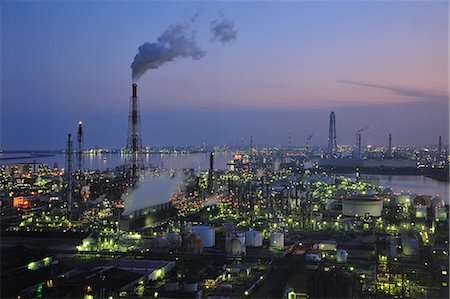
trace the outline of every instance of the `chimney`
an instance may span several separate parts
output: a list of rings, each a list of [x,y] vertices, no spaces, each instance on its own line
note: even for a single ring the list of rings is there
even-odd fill
[[[137,97],[137,84],[133,83],[135,84],[132,84],[132,97],[135,98]]]

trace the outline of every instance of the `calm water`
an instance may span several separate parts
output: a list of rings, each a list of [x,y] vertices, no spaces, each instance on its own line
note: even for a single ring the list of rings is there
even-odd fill
[[[397,193],[404,192],[409,192],[417,194],[434,196],[438,195],[440,197],[448,203],[449,201],[449,182],[440,181],[423,176],[416,176],[384,175],[361,175],[362,179],[363,178],[373,179],[379,181],[380,185],[384,187],[390,187],[393,191]],[[355,177],[352,175],[345,175],[351,177]]]
[[[380,185],[384,187],[390,187],[395,192],[409,192],[433,196],[438,195],[447,202],[449,202],[449,182],[444,182],[421,176],[374,175],[363,175],[364,178],[371,178],[379,181]],[[193,154],[151,154],[144,156],[144,163],[147,165],[151,164],[157,166],[163,164],[164,168],[193,168],[199,170],[205,170],[209,168],[209,153],[195,153]],[[125,156],[118,154],[100,154],[98,155],[85,155],[84,164],[87,169],[101,169],[112,168],[125,163]],[[51,157],[45,157],[28,159],[12,160],[6,160],[0,161],[0,164],[23,162],[30,162],[34,159],[38,162],[49,164],[51,167],[56,162],[59,167],[64,167],[65,161],[65,157],[62,153]],[[217,169],[226,169],[226,163],[232,158],[232,153],[215,153],[214,167]],[[20,154],[4,154],[0,157],[24,156]],[[350,177],[355,176],[347,173],[346,176]]]
[[[209,169],[209,153],[195,153],[191,154],[152,154],[144,155],[144,161],[145,165],[151,164],[160,167],[162,162],[164,168],[169,168],[173,169],[182,168],[193,168],[197,170],[204,170]],[[124,164],[126,156],[115,153],[113,154],[84,155],[84,168],[93,170],[98,169],[104,170],[108,168],[112,168]],[[39,163],[46,163],[52,167],[56,162],[59,168],[64,168],[65,164],[65,154],[58,154],[51,157],[35,157],[28,159],[21,159],[1,160],[0,164],[22,163],[31,162],[34,160]],[[226,169],[226,163],[231,159],[232,155],[231,153],[215,153],[214,166],[215,169]],[[2,154],[0,157],[7,157],[24,156],[27,154]],[[74,160],[74,168],[76,164]]]

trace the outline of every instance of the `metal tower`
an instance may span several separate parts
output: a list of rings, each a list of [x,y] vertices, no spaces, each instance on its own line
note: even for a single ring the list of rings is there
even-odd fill
[[[357,133],[357,158],[360,159],[362,158],[362,154],[361,141],[361,135],[362,135],[361,133]]]
[[[78,126],[77,137],[77,168],[80,173],[83,169],[83,149],[84,137],[84,133],[83,128],[82,121],[80,121]]]
[[[388,158],[391,158],[392,156],[392,135],[393,134],[389,133],[388,151]]]
[[[331,157],[336,156],[337,150],[336,136],[336,132],[335,113],[333,112],[330,113],[329,128],[328,147],[328,155]]]
[[[288,147],[291,148],[292,146],[292,133],[293,132],[289,131],[288,136]]]
[[[142,148],[142,142],[140,124],[139,97],[138,99],[137,94],[137,84],[132,84],[132,97],[130,97],[130,107],[128,123],[128,129],[127,150],[129,157],[127,164],[132,178],[137,179],[139,170],[143,167],[142,154],[141,156]]]
[[[441,154],[442,152],[442,138],[443,137],[439,136],[438,149],[438,153]]]
[[[211,152],[210,155],[210,164],[208,174],[208,191],[211,193],[213,190],[213,184],[214,166],[214,152]]]
[[[73,148],[72,135],[68,133],[68,138],[66,148],[66,167],[65,172],[67,179],[67,203],[68,211],[71,212],[73,207],[73,201],[72,197],[73,189],[72,167],[73,153]]]

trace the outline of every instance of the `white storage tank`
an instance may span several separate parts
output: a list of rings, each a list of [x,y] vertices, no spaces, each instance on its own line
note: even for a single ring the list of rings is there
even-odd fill
[[[270,235],[270,247],[273,248],[280,249],[278,250],[284,249],[284,234],[280,232],[272,232]]]
[[[246,235],[245,242],[246,242],[245,245],[251,247],[261,247],[263,243],[263,239],[262,234],[261,232],[252,230],[253,231],[250,231],[246,232],[245,237]]]
[[[427,207],[423,205],[417,205],[416,208],[416,212],[415,214],[416,218],[425,218],[426,220],[427,216]]]
[[[338,251],[337,249],[336,257],[336,261],[339,263],[346,263],[347,261],[348,256],[348,252],[346,250],[340,249]]]
[[[246,250],[245,243],[242,243],[239,239],[235,238],[233,238],[231,239],[226,241],[226,253],[232,256],[239,256],[244,255],[246,254]]]
[[[382,213],[383,201],[376,197],[350,197],[352,198],[342,199],[342,213],[344,216],[359,217],[363,217],[367,215],[373,217],[380,217]]]
[[[246,243],[246,236],[245,232],[235,231],[231,232],[226,233],[226,241],[228,241],[232,239],[238,239],[241,243],[245,245]]]
[[[203,246],[206,247],[211,247],[215,245],[215,232],[213,227],[207,226],[192,226],[192,230],[203,242]]]
[[[322,241],[319,243],[315,244],[314,249],[326,251],[336,251],[337,249],[337,243],[336,241],[332,241],[324,240],[326,241]]]

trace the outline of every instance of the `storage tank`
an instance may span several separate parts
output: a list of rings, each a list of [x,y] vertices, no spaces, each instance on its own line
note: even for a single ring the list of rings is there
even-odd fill
[[[435,219],[440,220],[446,220],[447,218],[447,212],[445,207],[437,207],[439,208],[435,208]]]
[[[171,281],[167,281],[164,286],[165,290],[170,291],[174,291],[178,290],[179,286],[179,282],[175,280]]]
[[[183,290],[186,292],[196,292],[198,287],[198,283],[196,282],[185,282],[183,285]]]
[[[182,238],[180,234],[176,232],[171,232],[167,234],[166,237],[168,240],[172,248],[176,248],[180,247],[182,242]]]
[[[416,212],[415,214],[416,218],[425,218],[426,220],[427,216],[427,207],[423,205],[417,205],[416,208]]]
[[[263,239],[262,234],[261,232],[252,230],[253,231],[250,231],[246,232],[245,237],[246,235],[245,242],[246,242],[245,245],[251,247],[261,247],[263,243]]]
[[[411,256],[415,256],[419,254],[419,243],[417,238],[406,235],[403,235],[402,238],[402,251],[404,255]]]
[[[234,238],[234,239],[238,239],[241,243],[245,245],[246,243],[246,236],[245,232],[235,231],[231,232],[226,233],[226,241],[228,241]]]
[[[225,222],[227,223],[223,223],[222,228],[224,233],[225,233],[229,232],[234,231],[235,227],[235,224],[232,222]]]
[[[337,249],[336,257],[336,261],[339,263],[346,263],[347,261],[348,256],[348,252],[346,250],[340,249],[338,251]]]
[[[192,230],[196,235],[200,237],[200,238],[203,242],[203,246],[206,247],[211,247],[215,245],[215,233],[214,228],[213,228],[209,226],[192,226]]]
[[[270,235],[270,247],[273,248],[278,249],[280,250],[284,248],[284,234],[280,232],[272,232]]]
[[[314,249],[326,251],[336,251],[337,249],[337,243],[336,241],[332,241],[324,240],[326,241],[322,241],[314,245]]]
[[[401,194],[396,197],[396,204],[399,205],[405,206],[406,205],[410,205],[412,201],[411,199],[411,195],[409,194]]]
[[[383,201],[376,197],[350,197],[342,200],[342,213],[344,216],[359,217],[363,217],[367,215],[373,217],[380,217],[382,213]]]
[[[443,200],[438,196],[436,196],[431,199],[431,204],[434,209],[436,209],[440,207],[445,207],[445,203],[444,200]]]
[[[235,256],[239,256],[244,255],[246,254],[246,250],[245,243],[242,243],[239,239],[235,238],[231,238],[233,239],[228,240],[226,246],[226,251],[228,255]]]
[[[308,261],[321,261],[321,259],[322,259],[320,255],[315,253],[309,253],[305,255],[305,259]]]

